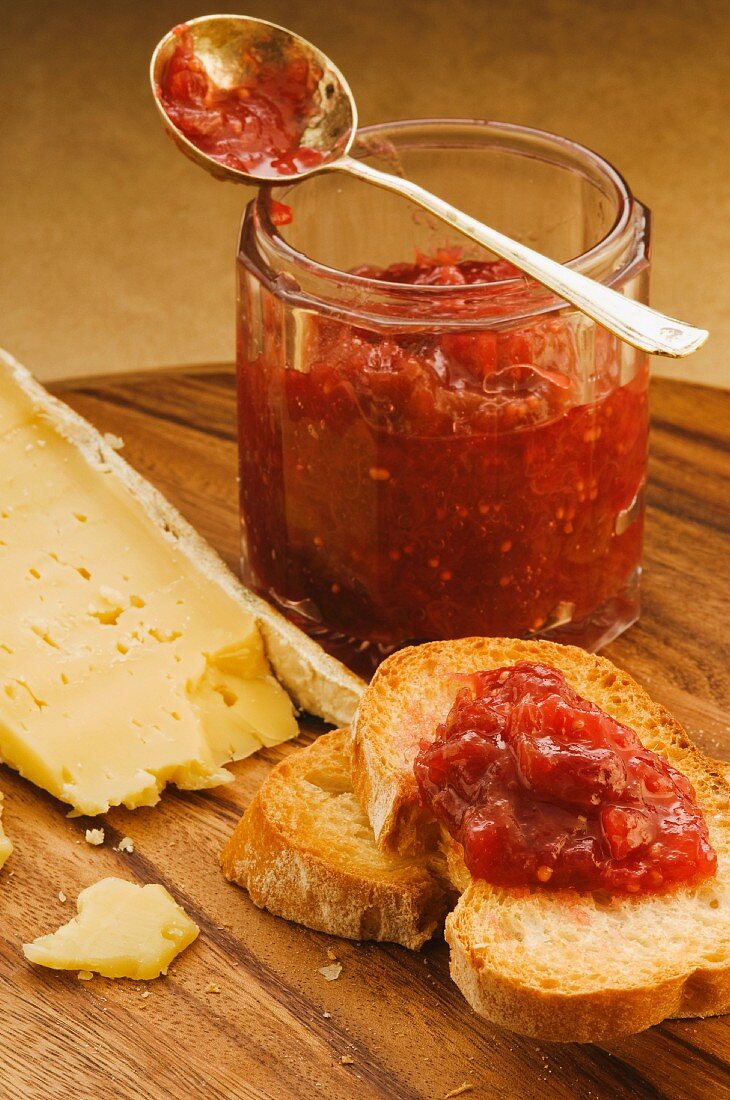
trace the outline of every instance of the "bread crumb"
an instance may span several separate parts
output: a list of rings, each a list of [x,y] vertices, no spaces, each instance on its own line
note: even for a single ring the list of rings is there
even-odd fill
[[[124,448],[124,442],[122,438],[110,432],[106,432],[104,435],[104,440],[113,450],[118,451]]]
[[[331,1019],[331,1013],[325,1010],[322,1014],[324,1019]]]
[[[150,997],[152,992],[148,990],[144,990],[140,995],[141,999],[145,999]]]
[[[221,990],[220,986],[215,983],[211,982],[206,986],[205,993],[208,994],[220,994]]]
[[[67,901],[67,897],[65,893],[63,891],[59,891],[58,894],[58,899],[61,903],[65,903]]]
[[[80,970],[77,975],[78,980],[83,981],[89,981],[94,977],[93,972],[86,970]]]
[[[342,1065],[350,1065],[354,1064],[355,1060],[351,1056],[347,1055],[343,1055],[340,1060]]]
[[[114,850],[130,854],[134,852],[134,844],[131,838],[125,835],[120,841],[118,845]]]
[[[468,1082],[464,1082],[460,1086],[444,1095],[444,1100],[453,1100],[453,1098],[463,1095],[474,1090],[474,1086]]]
[[[328,966],[319,968],[318,972],[328,981],[333,981],[339,978],[343,968],[341,963],[335,962]]]
[[[104,844],[105,834],[103,827],[98,829],[87,829],[85,833],[85,839],[87,843],[93,846],[99,846]]]
[[[339,961],[336,953],[330,948],[328,948],[326,953],[329,960],[334,961]]]

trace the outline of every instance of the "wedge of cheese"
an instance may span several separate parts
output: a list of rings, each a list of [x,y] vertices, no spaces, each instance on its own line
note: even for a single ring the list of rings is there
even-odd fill
[[[87,423],[49,395],[20,366],[0,354],[0,758],[79,813],[96,815],[119,803],[131,808],[155,803],[167,782],[188,789],[208,788],[232,779],[222,765],[297,734],[293,703],[270,671],[262,640],[276,657],[279,675],[297,701],[327,717],[353,712],[361,683],[234,579],[217,556],[153,488],[138,476]]]
[[[155,884],[141,886],[111,876],[81,891],[77,901],[77,916],[53,933],[41,937],[23,947],[26,958],[32,963],[59,970],[76,970],[112,978],[124,977],[139,980],[150,980],[166,973],[171,961],[196,939],[200,930],[163,886]]]
[[[3,831],[2,822],[0,822],[0,869],[14,850],[12,844]],[[2,814],[2,807],[3,797],[0,793],[0,818]]]

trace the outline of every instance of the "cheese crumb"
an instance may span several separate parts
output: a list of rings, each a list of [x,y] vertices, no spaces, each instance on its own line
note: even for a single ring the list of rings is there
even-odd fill
[[[110,432],[104,432],[104,440],[112,449],[117,451],[123,449],[124,445],[124,440],[120,437]]]
[[[78,980],[83,981],[89,981],[93,979],[93,972],[86,970],[80,970],[77,975]]]
[[[63,891],[59,891],[58,894],[58,899],[61,903],[65,903],[67,901],[67,897]]]
[[[221,990],[220,986],[215,983],[211,982],[207,986],[205,990],[205,994],[220,994]]]
[[[150,997],[151,995],[151,991],[146,990],[140,993],[140,995],[141,999],[145,999]]]
[[[134,852],[134,843],[130,837],[125,836],[120,841],[115,850],[130,854]]]
[[[159,884],[140,885],[111,876],[83,890],[77,900],[77,915],[55,931],[22,946],[28,962],[58,970],[70,970],[90,976],[92,971],[109,978],[130,978],[137,981],[148,981],[166,973],[169,965],[175,957],[197,938],[199,930],[166,890]]]
[[[342,1065],[350,1065],[354,1064],[355,1060],[351,1056],[347,1055],[343,1055],[340,1060]]]
[[[99,846],[104,844],[105,834],[103,827],[99,829],[87,829],[85,833],[85,839],[87,843],[93,846]]]
[[[341,963],[335,962],[328,966],[319,968],[318,972],[328,981],[333,981],[339,978],[343,968]]]
[[[324,1019],[331,1019],[331,1013],[325,1010],[322,1014]]]

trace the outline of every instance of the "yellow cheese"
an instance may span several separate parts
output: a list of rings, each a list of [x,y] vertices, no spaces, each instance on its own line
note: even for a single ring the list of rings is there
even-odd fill
[[[1,821],[0,824],[0,869],[13,851],[13,847],[10,841],[6,836],[3,830]],[[0,793],[0,817],[2,813],[2,805],[3,797]]]
[[[0,391],[0,757],[26,777],[84,814],[98,814],[119,803],[131,808],[155,803],[168,781],[188,790],[209,787],[232,779],[222,765],[297,734],[292,703],[269,671],[258,628],[252,616],[152,520],[135,495],[107,467],[93,465],[17,387],[5,380]]]
[[[77,916],[54,933],[40,937],[22,949],[29,962],[59,970],[74,970],[97,973],[108,978],[124,977],[139,980],[150,980],[166,973],[171,961],[197,938],[199,929],[161,884],[140,886],[111,876],[81,891],[77,903]]]

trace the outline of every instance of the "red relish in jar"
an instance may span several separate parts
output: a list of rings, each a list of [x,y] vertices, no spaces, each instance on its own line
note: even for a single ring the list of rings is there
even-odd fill
[[[247,579],[335,653],[367,675],[386,654],[406,642],[474,635],[526,636],[545,633],[590,645],[600,627],[589,622],[596,609],[618,600],[637,574],[642,544],[642,504],[647,444],[647,365],[625,385],[607,386],[592,399],[580,400],[584,382],[573,329],[558,314],[504,331],[378,333],[321,315],[308,317],[303,341],[307,369],[292,369],[280,356],[280,306],[266,294],[261,306],[269,354],[239,358],[239,411],[241,438],[241,504],[245,528]],[[383,282],[435,287],[512,282],[520,273],[505,261],[465,261],[452,249],[385,268],[359,267],[354,273]],[[613,342],[607,340],[602,363],[599,331],[598,363],[614,379]]]

